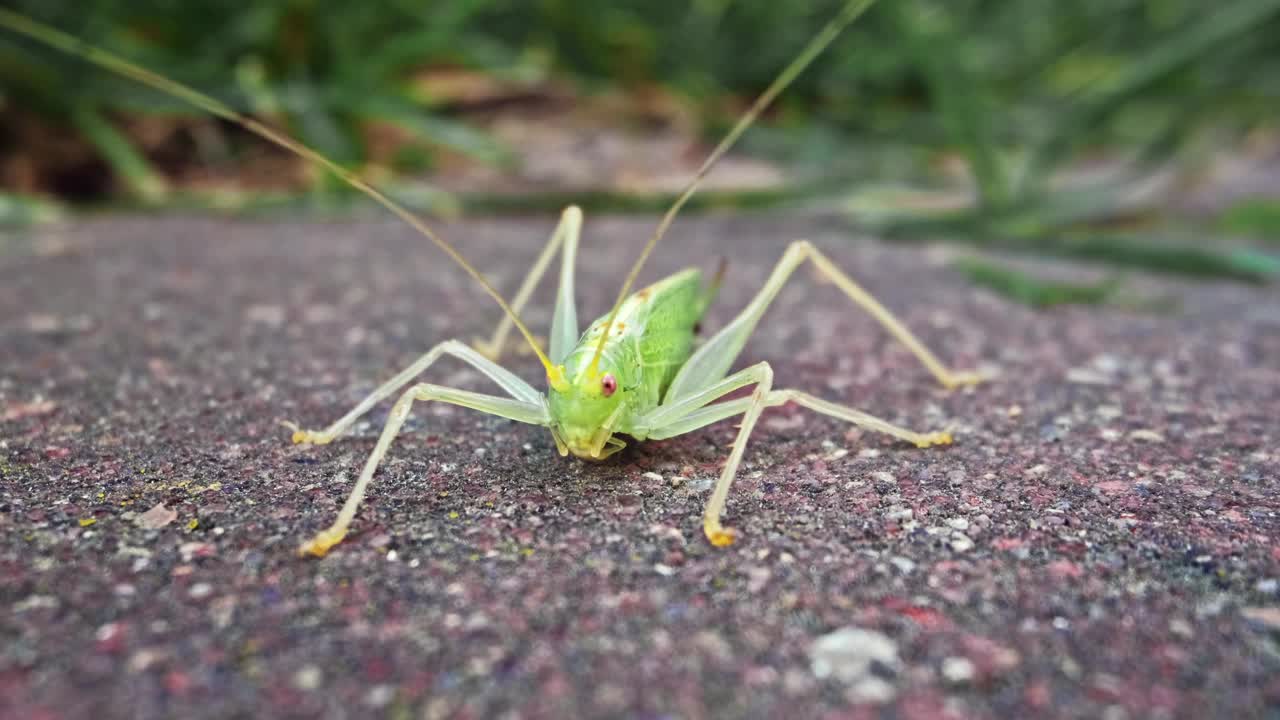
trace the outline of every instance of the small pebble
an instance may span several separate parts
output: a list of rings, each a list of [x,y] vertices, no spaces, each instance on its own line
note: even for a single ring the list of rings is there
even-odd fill
[[[949,684],[958,685],[969,683],[976,676],[976,668],[970,660],[962,657],[948,657],[941,663],[941,674]]]
[[[772,572],[769,568],[762,566],[758,566],[747,569],[748,581],[747,590],[752,594],[759,593],[768,584],[772,576]]]
[[[1093,385],[1109,385],[1112,381],[1110,377],[1091,369],[1085,368],[1070,368],[1065,375],[1067,381],[1074,384]]]
[[[1241,610],[1241,615],[1251,622],[1264,626],[1272,630],[1280,631],[1280,607],[1246,607]]]
[[[320,667],[313,664],[309,664],[301,668],[295,672],[292,678],[292,682],[295,687],[299,689],[308,691],[317,689],[320,685],[323,679],[323,673]]]
[[[848,626],[815,639],[809,651],[812,673],[819,678],[831,678],[848,686],[848,695],[852,701],[882,703],[892,699],[897,692],[891,682],[901,667],[897,644],[889,637],[879,632]]]
[[[959,532],[954,532],[949,539],[949,546],[955,552],[960,553],[967,552],[975,547],[973,542],[966,534]]]
[[[1165,441],[1164,436],[1154,430],[1146,429],[1140,429],[1130,432],[1128,437],[1132,440],[1139,441],[1161,443]]]
[[[173,522],[177,517],[176,511],[169,509],[163,503],[159,503],[144,513],[135,517],[134,521],[139,527],[149,530],[153,530],[162,528]]]
[[[364,700],[365,705],[372,708],[382,708],[391,703],[395,696],[395,688],[390,685],[383,684],[374,686],[366,694]]]
[[[914,513],[913,509],[899,506],[892,506],[884,515],[885,519],[892,521],[902,521],[914,519]]]

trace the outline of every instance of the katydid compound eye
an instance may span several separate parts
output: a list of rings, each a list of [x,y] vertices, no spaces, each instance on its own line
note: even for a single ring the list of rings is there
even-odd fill
[[[603,396],[607,397],[611,396],[617,389],[617,382],[612,374],[605,374],[601,380]]]

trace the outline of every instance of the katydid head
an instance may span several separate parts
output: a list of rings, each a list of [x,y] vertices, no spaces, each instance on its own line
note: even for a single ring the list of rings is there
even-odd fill
[[[627,408],[626,399],[628,392],[605,357],[594,371],[587,363],[579,362],[569,369],[561,384],[550,383],[548,398],[553,423],[552,432],[563,455],[571,453],[580,458],[602,460],[625,447],[625,442],[614,437],[615,429]]]

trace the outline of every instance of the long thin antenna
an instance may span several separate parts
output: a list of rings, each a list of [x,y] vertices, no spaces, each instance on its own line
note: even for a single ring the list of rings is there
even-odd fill
[[[417,217],[371,185],[314,150],[202,93],[145,69],[106,51],[88,45],[75,37],[11,11],[0,8],[0,26],[69,54],[80,57],[94,64],[186,101],[203,110],[224,119],[238,124],[262,138],[322,166],[353,187],[365,193],[434,243],[471,276],[511,319],[544,366],[552,384],[563,386],[563,370],[552,364],[528,329],[501,295],[459,252],[453,245],[439,236]]]
[[[823,28],[757,99],[709,155],[684,189],[663,216],[626,278],[609,316],[588,369],[589,377],[598,373],[598,366],[604,347],[621,306],[634,284],[644,264],[659,241],[666,233],[678,212],[695,192],[712,168],[767,107],[837,37],[840,32],[868,9],[876,0],[850,0],[838,15]]]

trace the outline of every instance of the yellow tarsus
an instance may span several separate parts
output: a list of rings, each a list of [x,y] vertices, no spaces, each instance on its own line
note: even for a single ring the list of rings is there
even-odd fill
[[[326,438],[323,433],[303,429],[295,423],[290,421],[280,421],[281,425],[292,431],[291,440],[292,444],[304,444],[302,443],[322,445],[331,442],[332,438]]]
[[[949,445],[953,443],[953,435],[949,432],[944,431],[933,433],[923,436],[915,443],[918,448],[926,448],[938,445]]]
[[[735,542],[737,535],[735,531],[730,528],[726,528],[718,526],[713,528],[704,526],[704,532],[709,542],[716,547],[727,547]]]
[[[316,557],[324,557],[330,549],[341,542],[345,536],[345,531],[336,531],[329,529],[316,534],[316,536],[299,547],[298,554],[302,556],[310,555]]]
[[[992,379],[990,374],[982,372],[964,372],[960,373],[953,373],[944,384],[948,390],[952,390],[975,385],[985,382]]]

